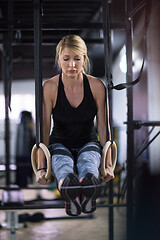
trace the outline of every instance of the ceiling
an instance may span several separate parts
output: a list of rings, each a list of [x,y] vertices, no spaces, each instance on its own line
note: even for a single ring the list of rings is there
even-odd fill
[[[102,23],[102,1],[100,0],[41,0],[42,18],[42,45],[43,63],[42,67],[43,71],[43,78],[47,78],[53,76],[56,72],[54,65],[55,47],[59,40],[64,36],[70,34],[79,34],[86,42],[88,49],[88,54],[91,61],[92,70],[92,74],[97,76],[102,77],[104,73],[104,60],[103,42]],[[12,63],[13,68],[12,75],[13,80],[33,79],[34,77],[34,0],[0,0],[0,45],[1,55],[2,57],[3,44],[8,41],[8,37],[7,33],[12,30],[12,47],[10,52],[12,51]],[[124,29],[125,23],[125,0],[110,0],[111,4],[111,18],[112,40],[112,54],[113,60],[125,42],[125,33]],[[13,16],[11,17],[12,12],[7,13],[13,1]],[[8,24],[12,17],[12,29],[8,29]],[[139,2],[138,0],[133,2],[135,6]]]

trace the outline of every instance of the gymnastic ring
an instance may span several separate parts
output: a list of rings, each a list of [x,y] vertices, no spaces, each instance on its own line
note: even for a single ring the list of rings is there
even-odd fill
[[[101,172],[102,176],[106,177],[107,176],[106,165],[105,167],[106,163],[106,156],[108,151],[111,146],[112,150],[112,168],[114,172],[114,170],[116,165],[117,157],[117,147],[115,142],[107,141],[103,148],[102,152],[101,167]]]
[[[35,144],[32,149],[31,156],[31,162],[33,170],[35,174],[37,173],[36,160],[36,153],[38,149],[39,148],[41,148],[43,151],[45,155],[47,162],[47,170],[45,176],[45,178],[46,180],[50,178],[51,176],[51,157],[50,153],[48,149],[43,143],[39,143],[39,146],[38,148],[36,144]]]

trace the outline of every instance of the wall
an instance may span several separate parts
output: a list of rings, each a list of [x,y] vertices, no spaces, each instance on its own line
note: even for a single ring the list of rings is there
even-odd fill
[[[147,58],[148,66],[147,64],[148,84],[148,100],[149,120],[152,121],[160,121],[160,108],[159,104],[160,100],[160,41],[159,43],[160,35],[160,30],[159,32],[160,26],[160,2],[157,0],[153,0],[152,8],[152,12],[149,27],[147,37],[147,51],[148,55]],[[150,163],[151,172],[154,173],[159,173],[160,171],[160,149],[159,145],[160,139],[159,136],[151,145],[149,149]],[[154,132],[155,135],[159,129],[160,128],[156,128]]]

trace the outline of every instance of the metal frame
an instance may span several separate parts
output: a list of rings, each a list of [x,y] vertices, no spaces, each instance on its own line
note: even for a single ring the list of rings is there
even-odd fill
[[[97,207],[109,207],[109,240],[114,240],[114,220],[113,207],[127,207],[127,240],[131,240],[133,231],[133,176],[134,148],[134,129],[135,127],[133,119],[133,92],[132,88],[127,88],[127,105],[128,109],[127,130],[127,204],[113,204],[113,185],[111,180],[109,194],[109,204],[98,205]],[[5,88],[5,136],[6,158],[6,185],[9,185],[10,181],[10,171],[9,166],[10,160],[9,127],[9,119],[8,112],[10,104],[10,94],[12,74],[12,31],[16,29],[16,26],[12,27],[13,0],[9,0],[8,9],[8,28],[5,26],[0,26],[0,31],[7,35],[8,39],[8,45],[4,44],[3,65],[3,76]],[[39,116],[42,116],[42,68],[42,55],[41,51],[42,41],[42,29],[49,31],[54,29],[47,26],[42,26],[41,0],[34,0],[34,30],[35,50],[34,52],[35,56],[34,60],[35,66],[35,81],[36,85],[35,90],[37,108],[36,109],[36,120],[37,124],[36,131],[37,139],[36,144],[39,145],[39,142],[43,142],[43,135],[41,130],[42,119],[39,119]],[[125,26],[122,24],[111,24],[110,7],[111,1],[107,0],[103,0],[104,8],[107,14],[106,19],[108,28],[106,30],[108,37],[107,36],[108,48],[108,52],[106,56],[106,63],[109,80],[111,77],[111,57],[110,30],[114,28],[118,28],[126,30],[126,43],[127,65],[127,72],[126,76],[128,84],[133,80],[132,65],[132,44],[133,36],[132,16],[145,5],[145,1],[135,9],[132,9],[132,0],[125,0],[125,5],[126,19]],[[69,25],[69,29],[102,29],[102,23],[95,23],[93,24],[85,24],[87,25],[75,24]],[[19,207],[15,209],[32,209],[53,208],[53,205],[49,206],[28,206]],[[110,120],[112,123],[112,98],[111,91],[109,96],[110,110]],[[60,29],[68,29],[67,25],[64,24],[55,26],[55,30]],[[33,30],[33,27],[23,27],[23,30]],[[147,122],[144,126],[153,126],[151,122]],[[12,209],[12,208],[1,207],[1,210]],[[160,124],[158,121],[154,126],[159,126]],[[17,29],[21,29],[19,25]]]
[[[131,87],[127,87],[127,110],[128,114],[127,117],[127,179],[126,177],[127,183],[127,236],[127,240],[131,240],[133,237],[133,183],[134,175],[133,171],[134,165],[134,131],[135,123],[133,120],[133,90]],[[146,1],[141,2],[135,9],[133,9],[131,0],[125,0],[125,16],[126,14],[125,23],[126,42],[126,46],[127,68],[126,79],[128,86],[132,84],[133,80],[132,63],[132,52],[133,32],[132,17],[142,8],[146,5]],[[107,22],[106,27],[108,31],[108,39],[107,36],[105,40],[108,45],[108,50],[105,50],[105,54],[108,55],[104,57],[109,59],[107,61],[105,58],[105,66],[107,74],[108,74],[107,79],[107,83],[108,89],[113,88],[111,78],[111,64],[110,59],[111,55],[110,34],[109,28],[110,24],[110,17],[106,18]],[[112,230],[109,229],[109,240],[114,240],[113,229],[113,213],[109,218],[109,222],[111,221],[110,225],[112,225]],[[146,149],[149,145],[160,133],[160,130],[153,138],[139,153],[137,157]],[[110,3],[109,0],[104,1],[107,7],[106,11],[108,16],[110,14],[109,9],[107,2]],[[139,80],[134,80],[137,82],[140,80],[143,68],[144,62],[143,58],[143,63],[140,71]],[[147,29],[149,19],[145,19],[145,32]],[[110,117],[110,122],[112,125],[112,112],[110,112],[111,116]],[[148,126],[152,126],[153,123],[147,123]],[[144,44],[144,58],[145,56],[145,43]],[[111,94],[109,97],[110,101],[112,101]],[[156,122],[154,125],[158,126]],[[118,87],[117,90],[121,90]],[[145,41],[145,36],[143,40]],[[111,102],[110,104],[111,107]]]

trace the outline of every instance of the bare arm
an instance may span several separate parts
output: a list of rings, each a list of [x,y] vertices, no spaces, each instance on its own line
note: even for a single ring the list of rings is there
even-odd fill
[[[108,111],[108,101],[106,104],[106,90],[104,85],[101,80],[97,79],[92,80],[95,82],[92,87],[92,90],[97,107],[97,127],[100,143],[102,147],[105,145],[106,141],[111,139],[110,128],[109,119],[107,119],[107,124],[106,121],[106,111]],[[108,129],[109,136],[107,136],[107,127]],[[108,112],[107,116],[108,114],[108,118],[109,116],[109,112]],[[107,125],[108,122],[108,127]]]
[[[50,96],[50,90],[49,88],[50,84],[44,83],[43,90],[43,142],[48,148],[49,138],[50,129],[51,119],[50,121],[51,117],[52,105],[52,100]],[[46,162],[44,154],[42,150],[40,149],[39,148],[38,155],[38,168],[44,168],[46,166]]]
[[[105,88],[103,84],[101,83],[98,88],[96,102],[98,111],[97,114],[97,127],[100,143],[102,147],[104,146],[108,138],[110,138],[110,128],[108,124],[109,130],[109,136],[107,136],[107,132],[106,113],[106,97]]]
[[[104,84],[98,79],[96,79],[95,82],[93,90],[94,96],[96,102],[97,108],[97,127],[100,143],[103,148],[107,140],[111,140],[111,137],[109,120],[108,118],[106,122],[106,111],[108,111],[108,113],[107,115],[109,119],[109,112],[108,103],[106,100],[106,90]],[[112,168],[111,149],[109,149],[106,158],[106,168],[108,173],[106,177],[106,178],[101,177],[106,181],[106,182],[110,180],[114,177],[114,174]],[[108,127],[108,132],[109,136],[107,136],[107,129]]]
[[[54,98],[56,90],[56,86],[53,81],[49,80],[48,80],[44,83],[43,88],[43,142],[48,148],[49,142],[49,138],[51,123],[51,113],[52,111]],[[42,150],[40,149],[38,149],[38,169],[47,167],[46,166],[46,161],[45,156]],[[44,170],[38,171],[36,177],[38,182],[42,184],[47,184],[50,182],[50,178],[47,182],[45,178],[44,179],[45,171]]]

